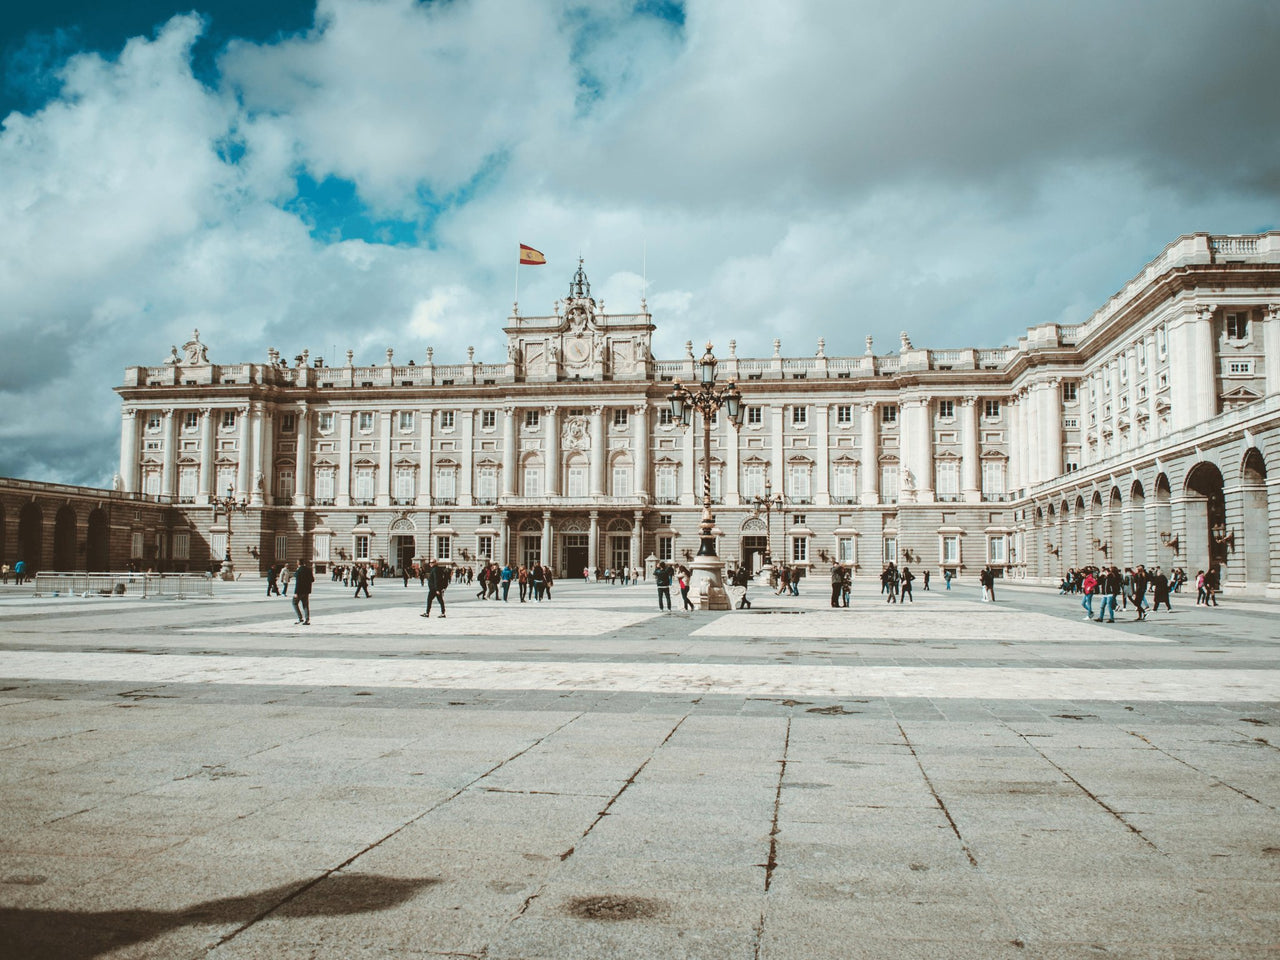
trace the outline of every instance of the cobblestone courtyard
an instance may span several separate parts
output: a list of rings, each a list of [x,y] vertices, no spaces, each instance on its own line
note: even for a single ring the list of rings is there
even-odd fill
[[[287,601],[261,596],[261,584],[220,585],[213,601],[33,597],[11,586],[0,593],[0,799],[0,955],[26,958],[565,957],[708,958],[1274,958],[1280,950],[1280,678],[1274,604],[1228,600],[1212,611],[1175,596],[1175,612],[1143,623],[1087,624],[1077,602],[1044,589],[999,587],[997,604],[980,604],[976,586],[917,593],[915,605],[891,606],[859,582],[850,609],[831,610],[821,583],[806,582],[798,599],[755,592],[752,611],[659,615],[652,586],[558,585],[549,604],[482,603],[462,584],[450,588],[448,619],[420,619],[423,591],[382,581],[367,600],[322,580],[309,627],[295,625]]]

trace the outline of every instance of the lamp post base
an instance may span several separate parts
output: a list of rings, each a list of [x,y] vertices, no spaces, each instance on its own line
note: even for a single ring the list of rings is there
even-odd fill
[[[729,610],[733,607],[723,582],[723,562],[716,555],[698,555],[690,564],[690,589],[697,596],[698,609],[714,611]]]
[[[221,565],[220,574],[220,578],[225,581],[234,581],[235,577],[234,568],[232,562],[228,559],[224,559]]]

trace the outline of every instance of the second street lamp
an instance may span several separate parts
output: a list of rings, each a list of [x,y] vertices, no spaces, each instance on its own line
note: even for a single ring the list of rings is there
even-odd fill
[[[731,606],[723,581],[723,563],[717,556],[714,531],[715,521],[711,509],[711,421],[716,411],[723,407],[734,430],[740,428],[744,414],[741,394],[733,380],[718,390],[715,385],[716,358],[712,352],[712,343],[708,340],[705,353],[699,361],[699,381],[692,389],[676,381],[668,398],[673,419],[686,428],[694,424],[694,413],[700,413],[703,424],[703,509],[700,527],[700,547],[691,565],[691,589],[697,594],[700,610],[729,610]]]

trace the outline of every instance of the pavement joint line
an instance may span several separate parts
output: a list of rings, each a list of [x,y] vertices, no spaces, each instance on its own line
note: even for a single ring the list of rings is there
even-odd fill
[[[773,873],[777,865],[777,842],[783,783],[785,779],[789,756],[792,721],[792,717],[788,715],[784,734],[783,755],[779,763],[779,771],[775,794],[770,831],[768,859],[765,864],[760,865],[765,869],[764,890],[766,898],[770,890]],[[767,899],[762,901],[759,919],[753,930],[753,959],[759,960],[766,921]]]
[[[469,790],[478,783],[555,735],[586,714],[578,713],[457,789],[451,794],[426,808],[385,835],[369,844],[337,865],[326,870],[224,936],[204,951],[203,956],[222,947],[286,905],[317,886],[409,827]]]
[[[1143,834],[1141,830],[1131,823],[1118,811],[1105,802],[1065,769],[1033,744],[1028,738],[1008,724],[1001,721],[1003,725],[1021,739],[1037,754],[1079,789],[1091,800],[1158,853],[1165,854],[1157,845]]]
[[[927,772],[915,748],[901,722],[895,719],[895,723],[901,735],[903,742],[907,747],[916,763],[922,777],[931,794],[938,808],[944,815],[952,831],[956,837],[971,866],[975,868],[979,867],[977,859],[961,833],[951,813]]]
[[[1245,798],[1270,810],[1276,811],[1276,807],[1261,800],[1241,789],[1223,780],[1168,751],[1160,747],[1145,736],[1135,731],[1124,731],[1147,744],[1150,748],[1205,777],[1214,783],[1223,786]]]

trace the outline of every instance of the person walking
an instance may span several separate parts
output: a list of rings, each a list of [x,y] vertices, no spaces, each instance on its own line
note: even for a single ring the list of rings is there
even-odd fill
[[[544,599],[549,601],[552,595],[551,592],[554,582],[551,568],[544,564],[542,567],[543,591],[543,595]]]
[[[428,593],[425,610],[420,616],[426,618],[430,617],[433,602],[438,600],[440,609],[439,618],[446,617],[444,593],[450,579],[448,570],[434,559],[429,561],[427,572],[427,583]]]
[[[1087,571],[1082,582],[1083,592],[1083,599],[1080,604],[1085,611],[1085,619],[1093,620],[1093,599],[1098,586],[1098,582],[1097,578],[1092,571]]]
[[[1163,602],[1167,612],[1171,612],[1169,579],[1158,566],[1150,579],[1153,596],[1151,612],[1155,612]]]
[[[1218,566],[1213,566],[1206,572],[1204,581],[1206,598],[1205,605],[1218,606],[1216,597],[1220,590],[1220,574]]]
[[[526,603],[529,587],[529,572],[524,564],[520,564],[516,574],[518,585],[520,603]]]
[[[838,561],[833,563],[830,574],[831,592],[830,605],[834,608],[839,607],[840,603],[840,597],[843,589],[844,577],[844,569]]]
[[[982,589],[982,596],[983,602],[994,602],[994,574],[989,565],[984,567],[980,574],[979,578]]]
[[[542,601],[545,588],[545,582],[543,574],[543,568],[539,562],[534,562],[530,569],[530,577],[533,589],[533,599],[538,602]]]
[[[362,589],[366,598],[370,598],[368,579],[368,571],[365,565],[361,563],[353,573],[353,579],[355,583],[355,591],[352,598],[358,598]]]
[[[296,624],[310,625],[310,610],[309,599],[315,578],[309,562],[304,559],[298,562],[298,567],[294,579],[294,594],[292,602],[297,617]]]
[[[900,602],[914,601],[912,585],[915,577],[908,567],[904,566],[901,571],[900,578]]]
[[[848,608],[851,593],[852,585],[853,570],[852,566],[846,566],[843,571],[841,588],[842,604],[844,608]]]
[[[267,575],[267,580],[266,595],[269,597],[273,595],[278,596],[280,595],[278,580],[280,569],[280,564],[273,564],[268,568]]]
[[[1097,590],[1100,596],[1099,612],[1095,622],[1102,623],[1106,617],[1110,623],[1115,623],[1115,614],[1116,602],[1122,589],[1122,582],[1118,568],[1113,566],[1102,571],[1098,581]]]
[[[21,585],[24,581],[27,566],[25,559],[18,559],[14,565],[13,570],[15,577],[15,584]]]
[[[931,571],[926,568],[923,573],[923,588],[926,592],[930,590],[930,583]]]
[[[1145,597],[1148,585],[1148,580],[1144,566],[1139,564],[1134,571],[1131,579],[1133,600],[1137,613],[1136,620],[1141,621],[1146,620],[1146,602]]]
[[[687,611],[695,609],[694,604],[690,601],[689,596],[690,576],[688,570],[682,567],[678,570],[677,579],[678,585],[682,598],[683,606],[683,610]]]
[[[741,588],[742,592],[737,605],[737,609],[750,609],[752,605],[748,599],[747,594],[750,578],[745,566],[737,569],[734,573],[732,580],[733,585],[737,588]]]
[[[945,587],[947,591],[950,591],[952,581],[954,574],[952,570],[949,568],[944,571],[944,575]]]
[[[507,602],[509,598],[509,594],[514,572],[509,563],[503,566],[501,573],[501,582],[502,598],[503,602]]]
[[[672,575],[671,570],[664,561],[659,563],[655,570],[655,583],[657,587],[659,607],[660,611],[664,609],[664,600],[666,611],[671,612],[671,597],[670,590]]]

